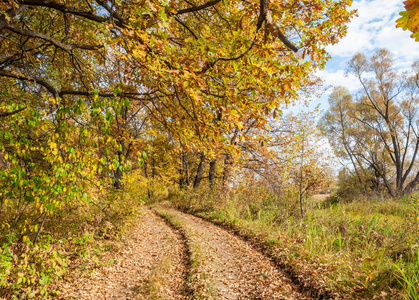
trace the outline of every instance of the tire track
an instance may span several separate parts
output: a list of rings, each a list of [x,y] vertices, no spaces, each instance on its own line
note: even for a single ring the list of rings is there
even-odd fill
[[[172,225],[180,230],[187,240],[191,257],[191,266],[190,287],[193,291],[193,299],[311,299],[304,295],[300,294],[285,273],[277,269],[271,260],[252,248],[248,243],[223,229],[211,223],[191,215],[183,213],[169,206],[159,205],[155,207],[157,213],[167,219]]]
[[[232,224],[208,217],[204,215],[196,214],[192,212],[184,211],[200,219],[215,225],[227,231],[243,240],[244,242],[248,243],[257,251],[261,253],[272,261],[277,268],[284,271],[291,280],[293,284],[297,286],[298,292],[304,294],[307,298],[321,300],[328,299],[332,299],[336,300],[341,299],[348,299],[332,291],[323,278],[320,281],[309,274],[302,274],[282,258],[282,255],[278,256],[275,248],[268,244],[266,240],[257,236],[251,236],[242,229]]]
[[[168,299],[172,300],[189,299],[188,291],[185,287],[186,277],[188,273],[188,263],[187,250],[182,235],[147,207],[142,207],[140,216],[124,240],[124,244],[118,252],[107,255],[106,259],[115,261],[112,265],[95,270],[91,277],[68,278],[67,281],[73,281],[62,286],[61,299],[122,299]]]

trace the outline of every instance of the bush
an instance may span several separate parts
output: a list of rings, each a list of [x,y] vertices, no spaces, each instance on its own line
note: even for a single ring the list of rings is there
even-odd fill
[[[143,176],[139,168],[131,173],[124,176],[123,183],[124,194],[126,198],[129,198],[133,201],[140,203],[140,204],[156,202],[166,198],[169,194],[168,190],[169,190],[167,183],[161,178],[150,179]]]

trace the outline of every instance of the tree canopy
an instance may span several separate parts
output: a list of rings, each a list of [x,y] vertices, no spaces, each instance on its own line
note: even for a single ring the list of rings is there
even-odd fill
[[[21,232],[20,238],[28,237],[35,243],[46,217],[75,199],[93,202],[111,186],[120,188],[123,173],[144,163],[149,175],[156,175],[158,168],[157,160],[169,164],[182,157],[184,168],[191,153],[200,161],[212,160],[213,177],[216,168],[215,158],[223,158],[230,163],[241,149],[239,142],[264,139],[271,120],[279,116],[283,107],[316,88],[317,80],[312,72],[323,66],[329,57],[325,50],[327,45],[336,43],[344,34],[352,12],[347,10],[351,0],[267,1],[190,1],[26,0],[0,1],[0,97],[1,205],[11,210],[9,226]],[[166,157],[169,149],[175,158]],[[164,152],[153,154],[152,149]],[[168,170],[178,168],[172,165]]]

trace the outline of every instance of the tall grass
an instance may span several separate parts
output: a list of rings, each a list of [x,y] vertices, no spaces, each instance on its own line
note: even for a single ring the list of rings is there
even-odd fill
[[[419,299],[419,249],[416,253],[416,260],[412,262],[406,262],[401,260],[393,266],[399,271],[398,280],[399,282],[407,293],[407,295],[409,298],[414,300]]]
[[[327,279],[327,285],[333,290],[350,298],[370,298],[376,296],[392,299],[412,298],[417,300],[418,276],[418,251],[414,251],[419,243],[417,222],[412,216],[412,202],[407,200],[386,200],[366,199],[345,203],[329,204],[337,201],[309,199],[305,202],[306,212],[304,218],[299,215],[297,198],[286,195],[279,197],[260,187],[237,187],[227,191],[203,189],[191,191],[184,191],[172,196],[172,201],[179,207],[219,221],[229,223],[245,231],[250,235],[262,236],[269,244],[280,249],[278,253],[302,272],[311,272],[314,277],[324,275]]]

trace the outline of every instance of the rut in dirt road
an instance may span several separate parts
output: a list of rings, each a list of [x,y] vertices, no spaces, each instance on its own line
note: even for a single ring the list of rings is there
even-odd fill
[[[142,207],[140,216],[125,239],[122,247],[117,253],[113,253],[108,259],[114,259],[114,264],[95,271],[91,277],[71,279],[67,285],[62,287],[61,299],[90,299],[94,300],[109,299],[186,299],[188,293],[185,288],[188,265],[188,259],[183,237],[160,217],[156,215],[147,207]]]
[[[270,259],[253,249],[250,245],[239,238],[211,223],[188,214],[183,213],[167,205],[159,205],[154,208],[156,212],[165,218],[175,227],[180,230],[187,240],[191,255],[192,266],[190,280],[190,288],[193,292],[193,299],[302,299],[311,299],[299,293],[288,277],[274,266]]]

